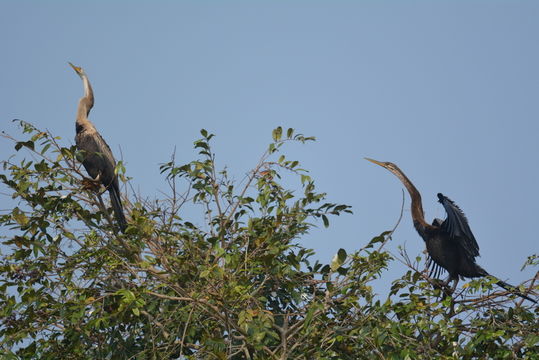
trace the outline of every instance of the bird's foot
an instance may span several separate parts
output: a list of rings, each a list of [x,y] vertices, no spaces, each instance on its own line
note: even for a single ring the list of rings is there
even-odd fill
[[[94,179],[85,177],[82,180],[82,188],[85,190],[90,190],[98,193],[101,187],[100,176],[98,176],[98,177]]]
[[[439,279],[430,279],[430,281],[434,288],[438,289],[443,290],[444,287],[447,287],[447,283],[446,282]]]
[[[430,281],[434,288],[440,290],[445,296],[443,297],[447,296],[451,297],[454,292],[453,288],[449,286],[448,282],[438,279],[430,279]]]

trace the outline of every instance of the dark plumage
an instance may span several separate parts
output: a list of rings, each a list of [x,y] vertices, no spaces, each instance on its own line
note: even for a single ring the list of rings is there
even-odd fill
[[[86,170],[91,177],[103,185],[109,191],[111,202],[116,220],[121,231],[125,231],[127,224],[124,214],[120,194],[118,179],[114,171],[115,170],[116,162],[110,148],[91,122],[88,120],[88,115],[94,104],[94,100],[93,91],[87,76],[82,68],[74,65],[70,63],[71,66],[82,79],[85,93],[79,102],[76,119],[76,132],[75,141],[78,149],[82,151],[84,158],[82,162]]]
[[[443,270],[447,271],[449,276],[446,282],[454,281],[452,290],[456,289],[459,277],[472,278],[486,276],[490,274],[476,263],[475,259],[479,254],[479,246],[469,226],[466,216],[454,202],[442,194],[438,193],[438,200],[446,210],[447,216],[446,220],[434,219],[432,225],[425,221],[420,194],[413,184],[395,164],[388,162],[381,162],[370,159],[366,159],[385,168],[398,177],[407,189],[411,198],[411,210],[414,227],[425,242],[429,258],[430,276],[439,276]],[[514,287],[498,279],[496,284],[505,289],[533,302],[537,302],[524,294]]]

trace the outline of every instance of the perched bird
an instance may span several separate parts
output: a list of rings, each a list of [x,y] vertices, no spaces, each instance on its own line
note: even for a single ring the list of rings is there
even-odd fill
[[[76,118],[76,133],[75,140],[77,148],[83,152],[84,158],[82,162],[90,177],[104,186],[109,191],[112,206],[116,220],[121,232],[125,231],[127,224],[124,214],[121,199],[118,178],[115,172],[116,162],[112,153],[111,149],[88,118],[89,113],[94,104],[94,97],[92,87],[86,74],[82,68],[69,63],[82,80],[84,89],[84,95],[79,101]]]
[[[463,212],[452,200],[440,193],[437,194],[438,200],[443,206],[447,214],[446,220],[434,219],[432,225],[425,221],[422,205],[421,196],[417,189],[401,170],[394,164],[390,162],[382,162],[367,158],[366,159],[387,169],[400,179],[410,194],[411,200],[411,211],[414,227],[425,242],[429,257],[430,275],[438,276],[444,269],[450,274],[444,285],[447,286],[450,282],[454,281],[451,291],[455,290],[460,277],[468,278],[483,277],[490,274],[476,263],[475,259],[479,254],[479,246],[470,228],[466,217]],[[536,303],[536,301],[523,294],[513,286],[497,279],[497,285],[519,296]]]

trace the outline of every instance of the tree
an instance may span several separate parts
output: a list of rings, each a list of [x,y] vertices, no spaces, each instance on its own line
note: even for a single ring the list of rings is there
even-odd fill
[[[536,358],[539,352],[538,307],[502,292],[493,292],[490,278],[473,281],[455,297],[448,297],[421,271],[420,258],[410,259],[404,251],[395,257],[384,247],[392,233],[384,232],[351,255],[341,248],[328,265],[312,259],[315,253],[298,242],[319,220],[327,227],[331,216],[352,212],[349,206],[327,202],[325,193],[317,192],[314,182],[300,164],[280,153],[287,142],[309,142],[315,139],[277,128],[267,150],[245,179],[238,183],[217,167],[210,143],[213,136],[204,129],[195,144],[200,159],[180,166],[173,159],[161,166],[161,171],[171,190],[168,198],[149,201],[133,196],[125,201],[130,220],[125,234],[115,234],[112,214],[96,191],[87,188],[79,160],[82,155],[73,147],[62,147],[57,137],[19,120],[24,139],[19,141],[4,133],[4,138],[14,141],[16,154],[3,161],[2,182],[16,204],[0,214],[0,222],[5,232],[0,263],[0,346],[6,358],[87,359],[343,359],[494,358],[499,359]],[[396,260],[404,261],[410,269],[394,282],[387,298],[380,298],[370,286]],[[298,181],[295,191],[282,186],[285,179]],[[116,168],[124,184],[127,180],[121,161]],[[530,256],[527,266],[537,266],[537,256]],[[522,286],[538,289],[533,279]],[[185,213],[194,214],[197,209],[201,216],[188,219]]]

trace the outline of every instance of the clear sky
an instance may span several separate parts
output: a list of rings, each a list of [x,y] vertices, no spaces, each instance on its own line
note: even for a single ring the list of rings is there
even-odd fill
[[[60,135],[65,146],[73,143],[75,109],[82,92],[81,82],[66,61],[85,67],[93,85],[97,101],[90,117],[118,158],[123,158],[134,186],[143,196],[154,197],[167,188],[157,165],[168,161],[175,146],[180,164],[196,158],[192,145],[202,127],[217,135],[214,142],[218,163],[240,180],[256,162],[271,138],[271,128],[281,125],[318,138],[318,142],[284,149],[291,157],[300,160],[330,201],[352,205],[355,214],[333,219],[330,229],[320,228],[302,239],[303,245],[317,249],[319,258],[328,262],[340,247],[356,250],[374,236],[393,227],[400,213],[402,184],[391,173],[364,160],[364,156],[397,163],[422,192],[427,220],[446,216],[435,195],[439,191],[450,197],[466,212],[482,252],[478,262],[490,272],[514,284],[534,274],[519,270],[528,255],[539,252],[537,229],[539,209],[539,140],[539,2],[529,1],[227,1],[107,2],[61,2],[1,1],[0,6],[0,33],[2,56],[0,71],[0,129],[15,133],[11,120],[18,117]],[[389,248],[405,245],[411,255],[417,255],[425,248],[410,221],[409,198],[406,194],[406,212]],[[0,140],[2,159],[11,152],[12,145]],[[389,277],[396,277],[404,268],[394,262]]]

